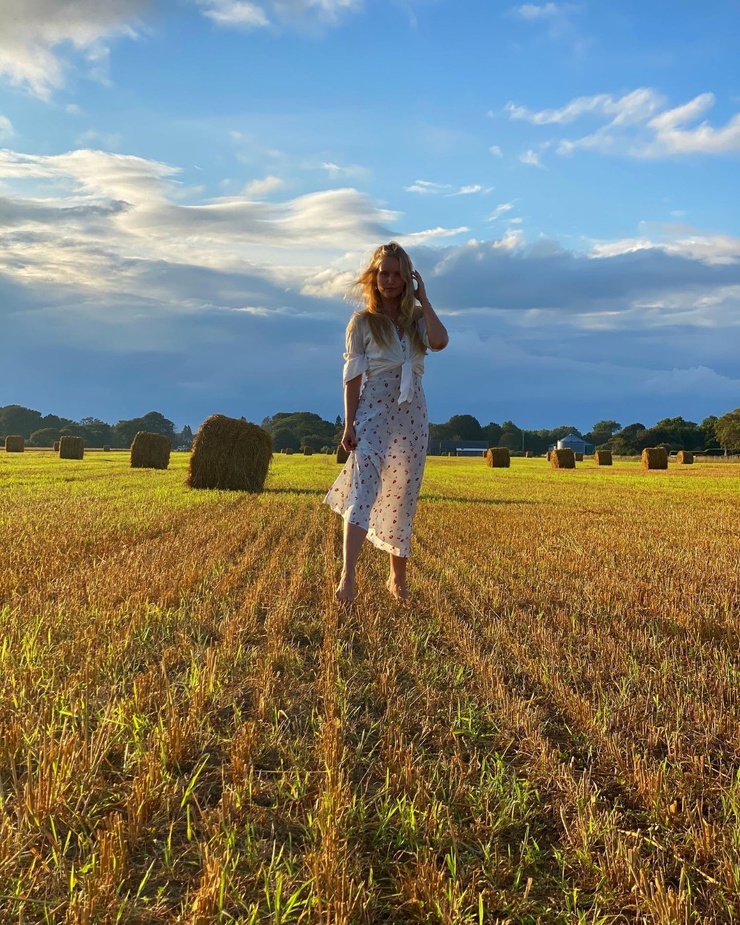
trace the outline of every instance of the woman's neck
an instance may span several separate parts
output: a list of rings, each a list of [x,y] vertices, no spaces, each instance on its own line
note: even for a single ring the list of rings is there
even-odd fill
[[[381,309],[383,313],[394,319],[398,316],[400,312],[401,302],[400,298],[392,300],[384,299],[381,297],[380,301],[381,303]]]

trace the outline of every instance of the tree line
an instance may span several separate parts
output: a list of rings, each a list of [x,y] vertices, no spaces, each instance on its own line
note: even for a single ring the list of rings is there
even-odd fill
[[[473,415],[455,415],[447,423],[430,425],[430,436],[436,440],[486,441],[488,445],[506,447],[513,451],[543,453],[565,436],[573,433],[598,449],[609,449],[616,455],[638,455],[647,447],[663,446],[672,451],[682,450],[715,452],[722,451],[740,451],[740,408],[720,416],[709,416],[699,423],[686,420],[682,417],[666,418],[649,427],[637,422],[624,426],[614,420],[598,421],[589,431],[582,433],[576,426],[564,425],[551,429],[529,430],[520,428],[511,421],[481,425]]]
[[[435,440],[484,441],[489,446],[504,446],[513,451],[543,453],[566,435],[575,434],[597,448],[610,449],[617,455],[637,455],[646,447],[663,446],[672,451],[740,452],[740,407],[721,416],[710,416],[697,423],[678,417],[662,419],[649,428],[637,421],[624,427],[615,420],[598,421],[588,432],[583,433],[575,426],[563,425],[550,429],[529,430],[521,428],[511,421],[483,425],[471,414],[454,415],[446,423],[430,424],[430,437]],[[193,438],[190,426],[176,432],[173,422],[154,410],[142,416],[111,425],[95,418],[84,418],[78,422],[15,405],[0,406],[0,440],[9,435],[22,435],[30,446],[48,447],[65,435],[82,436],[87,446],[128,448],[137,432],[142,430],[167,436],[175,447],[191,447]],[[336,447],[342,436],[343,420],[338,416],[333,423],[312,412],[280,412],[263,419],[261,426],[271,434],[275,451],[291,448],[297,452],[308,446],[315,451]]]
[[[174,424],[160,413],[153,411],[137,418],[119,421],[113,425],[92,417],[83,418],[78,422],[51,414],[43,415],[38,411],[18,405],[0,406],[0,440],[10,435],[23,436],[29,446],[40,447],[50,447],[64,435],[83,437],[86,446],[96,448],[107,446],[114,448],[129,448],[137,432],[142,431],[160,434],[170,439],[173,447],[191,447],[193,439],[191,428],[187,425],[180,431],[176,431]]]

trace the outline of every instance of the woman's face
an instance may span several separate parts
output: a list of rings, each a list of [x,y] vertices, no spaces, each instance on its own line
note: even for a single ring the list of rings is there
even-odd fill
[[[395,299],[399,298],[403,295],[406,283],[401,273],[400,262],[397,257],[385,256],[378,267],[377,276],[377,288],[382,298],[389,299]]]

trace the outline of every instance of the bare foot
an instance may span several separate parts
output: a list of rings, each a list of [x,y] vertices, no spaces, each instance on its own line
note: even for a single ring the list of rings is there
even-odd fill
[[[399,602],[404,602],[408,600],[408,593],[405,579],[397,579],[391,575],[386,582],[387,589],[394,599]]]
[[[342,574],[335,592],[335,597],[337,601],[347,603],[352,603],[355,599],[356,592],[355,581]]]

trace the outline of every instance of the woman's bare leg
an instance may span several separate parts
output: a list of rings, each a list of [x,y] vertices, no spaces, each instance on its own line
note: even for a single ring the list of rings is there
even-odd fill
[[[336,599],[340,601],[350,602],[354,600],[356,591],[355,584],[355,570],[362,545],[368,531],[346,520],[344,524],[343,549],[343,567],[338,586],[335,593]]]
[[[387,588],[390,593],[396,600],[403,601],[407,600],[408,596],[406,581],[406,574],[407,558],[397,556],[390,554],[390,574],[386,584]]]

